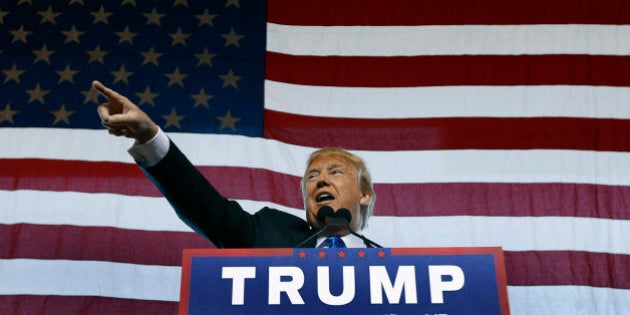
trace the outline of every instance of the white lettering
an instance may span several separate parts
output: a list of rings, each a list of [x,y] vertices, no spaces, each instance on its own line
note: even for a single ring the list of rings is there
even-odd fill
[[[245,279],[255,278],[256,271],[256,267],[222,267],[222,279],[232,279],[232,305],[244,305]]]
[[[447,265],[433,266],[428,266],[430,287],[431,303],[434,304],[444,304],[444,298],[443,293],[446,291],[456,291],[464,287],[465,279],[463,271],[460,267],[453,265]],[[451,276],[451,281],[443,281],[443,276]]]
[[[386,269],[385,266],[369,266],[371,303],[374,304],[383,304],[383,292],[386,294],[389,304],[396,304],[400,303],[400,299],[403,289],[405,292],[405,304],[417,304],[417,295],[415,271],[415,266],[399,266],[393,286]]]
[[[414,264],[398,266],[393,281],[388,273],[386,266],[369,266],[370,298],[371,304],[381,304],[385,303],[394,304],[417,304],[419,299],[417,295],[416,272]],[[298,305],[306,304],[300,293],[305,283],[305,275],[303,270],[296,266],[277,266],[268,268],[268,305],[280,305],[282,294],[285,293],[291,304]],[[356,275],[355,266],[342,266],[342,292],[335,296],[331,291],[330,266],[317,266],[317,290],[320,301],[327,305],[339,306],[351,303],[356,295]],[[454,265],[428,265],[430,300],[432,304],[444,304],[444,293],[457,291],[463,288],[465,283],[465,276],[461,267]],[[256,279],[256,267],[222,267],[222,279],[232,279],[231,305],[245,305],[245,287],[246,279]],[[401,300],[404,292],[404,301]],[[386,297],[386,302],[382,296]]]
[[[355,279],[354,266],[343,266],[343,272],[342,276],[343,280],[343,290],[341,294],[337,296],[335,296],[330,293],[329,270],[329,266],[317,266],[318,292],[318,296],[322,302],[328,305],[344,305],[349,303],[354,299],[355,293]]]
[[[281,292],[285,292],[289,298],[290,302],[293,304],[304,304],[304,301],[298,291],[304,284],[305,278],[303,272],[300,268],[287,266],[288,267],[269,267],[268,302],[271,305],[280,305],[280,300]],[[282,277],[291,277],[291,280],[287,281],[282,281]]]

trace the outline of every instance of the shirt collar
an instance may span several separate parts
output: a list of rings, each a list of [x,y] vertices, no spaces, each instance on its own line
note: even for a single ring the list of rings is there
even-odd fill
[[[351,234],[347,234],[349,235],[342,236],[341,238],[344,242],[345,243],[347,248],[365,248],[366,246],[363,240]],[[316,248],[317,246],[318,248],[321,244],[328,236],[323,236],[319,235],[317,238]]]

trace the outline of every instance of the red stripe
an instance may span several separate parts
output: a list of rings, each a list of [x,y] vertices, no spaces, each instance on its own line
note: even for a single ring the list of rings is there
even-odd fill
[[[583,285],[597,287],[621,288],[626,289],[630,288],[630,255],[621,255],[598,253],[567,251],[528,251],[524,252],[505,252],[506,273],[509,285],[521,286],[540,285]]]
[[[178,302],[123,299],[119,298],[112,298],[89,296],[60,296],[48,295],[44,296],[24,295],[0,295],[0,314],[25,315],[31,315],[35,314],[42,315],[75,314],[107,315],[114,314],[176,314],[178,309]]]
[[[279,24],[298,25],[434,25],[457,24],[630,24],[630,18],[630,2],[623,0],[608,0],[604,2],[597,0],[556,0],[552,1],[542,0],[484,0],[478,1],[456,0],[366,0],[318,0],[315,6],[313,0],[268,0],[268,21]]]
[[[355,56],[297,56],[267,52],[266,79],[295,84],[325,86],[372,87],[444,86],[453,85],[589,85],[630,86],[630,56],[560,55],[533,55],[499,56],[494,55],[434,56],[367,57]]]
[[[25,189],[55,191],[72,191],[98,193],[120,193],[126,195],[161,196],[161,194],[144,174],[138,166],[132,164],[109,162],[94,162],[63,160],[29,159],[0,159],[0,189],[9,190],[16,190]]]
[[[563,183],[427,183],[423,184],[374,184],[378,199],[374,213],[379,216],[417,216],[472,215],[495,216],[567,216],[604,218],[628,220],[630,215],[627,209],[630,186],[616,186]],[[124,195],[160,196],[142,172],[136,173],[137,166],[129,164],[75,161],[0,159],[0,190],[39,190],[74,191],[92,193],[106,192]],[[303,208],[298,177],[259,169],[201,166],[200,171],[228,198],[267,201],[298,209]],[[37,168],[46,164],[46,172],[38,173]],[[129,189],[129,183],[139,183],[133,189]],[[77,182],[72,178],[66,178],[68,173],[72,173]],[[22,180],[38,176],[43,175],[36,180]],[[92,171],[99,168],[97,174]]]
[[[319,117],[298,115],[269,110],[265,110],[264,137],[288,143],[316,147],[335,146],[359,150],[440,150],[463,149],[560,149],[614,151],[630,151],[630,120],[575,118],[560,117],[556,118],[543,117],[529,118],[427,118],[405,119],[364,119]],[[361,130],[360,137],[348,130]]]
[[[0,258],[6,259],[19,258],[87,260],[110,261],[154,265],[181,265],[182,248],[206,248],[210,245],[191,232],[181,236],[177,233],[147,232],[95,227],[50,226],[21,224],[19,225],[0,225],[0,239],[10,239],[11,243],[7,255]],[[630,255],[564,251],[546,251],[514,252],[506,251],[505,256],[508,285],[581,285],[620,288],[630,288]],[[168,239],[176,235],[176,240]]]
[[[14,225],[0,225],[0,239],[8,240],[8,244],[2,246],[0,253],[0,258],[5,259],[19,258],[89,260],[108,261],[139,264],[180,266],[183,249],[188,248],[211,248],[212,244],[193,232],[140,231],[107,227],[86,227],[62,225],[48,225],[16,224]]]
[[[602,218],[630,220],[630,214],[627,210],[628,198],[630,194],[630,187],[578,184],[562,184],[558,183],[544,184],[455,183],[439,184],[431,183],[427,184],[392,184],[376,186],[377,200],[375,215],[382,216],[441,216],[460,215],[483,216],[556,216]]]

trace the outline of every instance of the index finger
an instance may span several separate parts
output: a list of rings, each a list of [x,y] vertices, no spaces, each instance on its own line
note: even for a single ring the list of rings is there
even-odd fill
[[[121,95],[105,86],[103,84],[96,80],[92,81],[92,86],[101,94],[107,98],[111,100],[112,99],[117,99],[121,97]]]

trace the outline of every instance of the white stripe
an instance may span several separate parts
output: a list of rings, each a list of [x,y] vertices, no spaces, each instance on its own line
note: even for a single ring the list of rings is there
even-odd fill
[[[74,296],[98,296],[120,298],[179,302],[180,277],[181,267],[151,266],[89,261],[45,260],[13,259],[15,260],[0,260],[0,295],[51,295]],[[630,308],[630,290],[576,286],[508,286],[509,303],[512,314],[534,315],[557,314],[618,314]]]
[[[106,130],[72,129],[58,128],[0,128],[0,158],[8,158],[12,159],[25,158],[90,161],[97,162],[109,162],[134,163],[127,150],[133,143],[132,139],[114,137],[108,134]],[[306,160],[312,149],[261,138],[231,135],[171,133],[169,135],[190,159],[197,165],[253,167],[274,170],[284,173],[296,173],[301,177],[304,169]],[[276,170],[274,165],[283,165]]]
[[[626,314],[630,307],[630,290],[626,289],[620,289],[602,288],[582,286],[531,286],[527,287],[515,286],[508,286],[508,291],[511,314],[518,315],[580,314],[615,315]]]
[[[568,250],[625,254],[630,254],[630,238],[624,236],[630,229],[630,220],[620,220],[567,217],[501,217],[467,216],[405,217],[375,216],[370,219],[369,226],[364,232],[367,237],[386,247],[450,247],[473,246],[498,246],[510,251],[539,250]],[[161,198],[130,197],[105,194],[94,194],[25,191],[9,192],[0,190],[0,224],[13,224],[24,223],[50,225],[96,226],[149,231],[173,231],[190,232],[191,230],[180,221],[166,202]],[[240,200],[241,205],[252,213],[266,205],[287,211],[301,218],[306,217],[303,210],[277,206],[270,203],[246,201]],[[44,209],[41,204],[47,205]]]
[[[376,88],[316,86],[298,85],[267,80],[265,84],[265,109],[300,115],[325,117],[379,119],[400,118],[465,117],[568,117],[630,119],[630,87],[582,86],[448,86],[426,87]]]
[[[385,247],[469,247],[498,246],[507,251],[548,250],[563,250],[597,252],[617,254],[630,254],[630,238],[625,237],[630,228],[630,220],[619,220],[569,217],[489,217],[467,216],[425,217],[391,217],[377,216],[371,218],[368,228],[364,230],[366,236]]]
[[[153,231],[174,231],[193,232],[177,216],[164,197],[149,197],[86,193],[23,190],[19,191],[0,191],[0,217],[0,224],[16,224],[69,225],[91,227],[112,227],[126,229]]]
[[[102,161],[109,162],[124,162],[128,163],[133,162],[126,150],[133,144],[133,140],[115,137],[108,134],[106,130],[53,128],[0,128],[0,147],[4,148],[0,152],[0,158],[34,158],[68,160]]]
[[[562,150],[450,150],[428,151],[354,151],[366,161],[376,183],[447,183],[451,182],[574,183],[613,185],[630,185],[630,153]],[[301,177],[305,168],[305,162],[312,148],[285,144],[277,141],[239,136],[209,135],[174,133],[169,135],[195,165],[244,167],[266,169],[277,172]],[[123,148],[130,143],[110,136],[104,131],[55,129],[38,129],[0,128],[1,147],[0,158],[36,158],[97,161],[122,161],[129,162],[130,158]],[[50,141],[32,141],[43,136]]]
[[[21,259],[0,260],[0,295],[50,295],[73,296],[96,296],[146,300],[179,301],[181,267],[141,265],[95,261],[45,260]]]
[[[625,55],[630,54],[630,25],[589,25],[581,24],[561,25],[501,25],[379,26],[293,26],[267,23],[267,51],[293,55],[304,55],[327,56],[331,55],[348,56],[410,56],[433,55],[527,55],[560,54]]]
[[[38,191],[29,190],[11,191],[0,190],[0,224],[16,224],[69,225],[91,227],[112,227],[116,228],[149,231],[193,232],[179,219],[170,205],[164,197],[150,197],[70,192]],[[266,206],[272,207],[292,214],[302,218],[306,217],[303,210],[291,208],[269,202],[265,202],[246,200],[238,200],[239,204],[248,212],[253,213]]]
[[[357,153],[364,157],[377,183],[446,183],[463,182],[520,183],[579,183],[613,185],[630,185],[630,164],[630,153],[557,150],[448,150],[444,151],[410,151]]]

